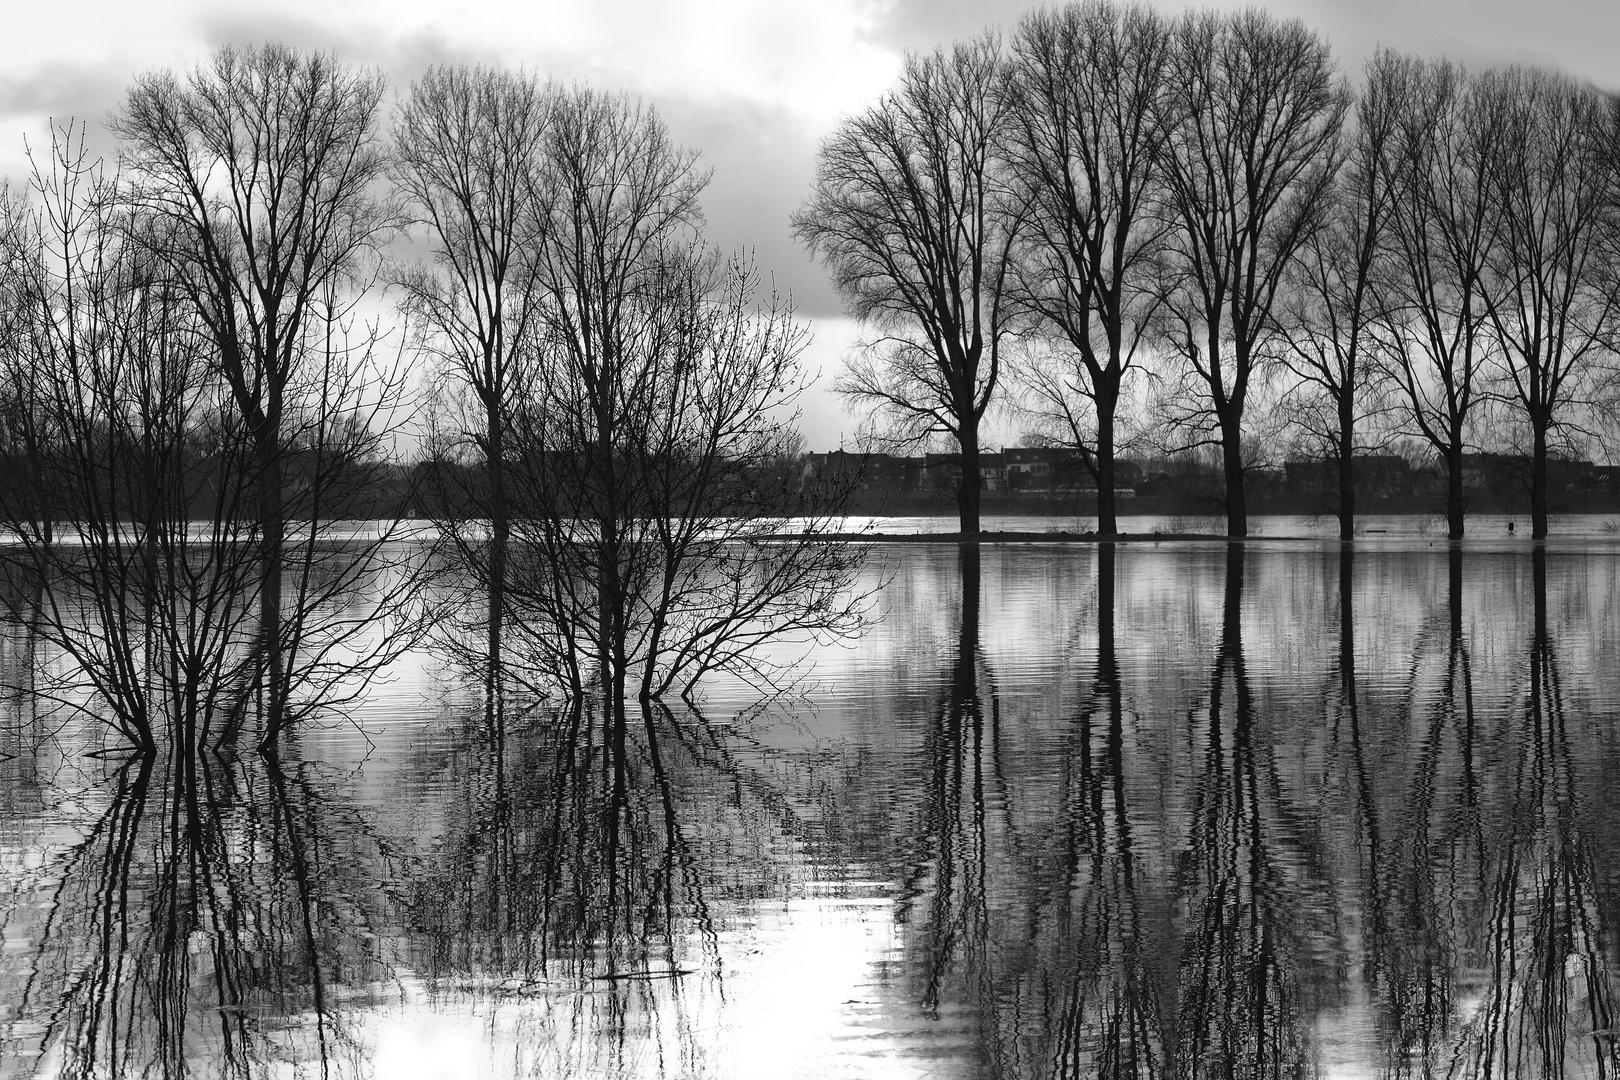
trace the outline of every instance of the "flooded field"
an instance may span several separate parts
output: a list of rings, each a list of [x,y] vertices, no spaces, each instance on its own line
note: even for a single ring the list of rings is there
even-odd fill
[[[313,720],[286,737],[279,753],[89,758],[87,737],[20,693],[5,703],[0,801],[0,1076],[773,1077],[1612,1076],[1620,1065],[1620,831],[1612,779],[1620,773],[1620,542],[1601,523],[1538,547],[1490,521],[1459,548],[1419,526],[1374,533],[1350,547],[1313,537],[1306,522],[1245,543],[875,545],[864,576],[875,597],[862,636],[840,644],[774,646],[794,675],[773,698],[737,683],[711,684],[695,705],[565,713],[514,694],[492,702],[429,645],[407,655],[345,716]],[[49,660],[17,629],[2,644],[8,683]]]

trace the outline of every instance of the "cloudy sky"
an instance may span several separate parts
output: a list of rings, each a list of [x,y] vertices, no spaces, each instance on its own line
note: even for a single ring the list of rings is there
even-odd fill
[[[875,99],[894,79],[906,49],[926,49],[991,25],[1010,26],[1032,2],[1015,0],[535,0],[524,3],[456,5],[405,0],[238,0],[227,5],[196,0],[150,0],[136,4],[95,2],[68,5],[30,4],[8,14],[6,34],[0,36],[0,172],[18,181],[26,174],[25,139],[40,144],[51,118],[100,122],[138,72],[161,67],[190,68],[217,45],[279,39],[297,46],[335,49],[344,60],[382,67],[398,94],[429,64],[443,62],[499,63],[642,95],[658,105],[678,140],[699,150],[714,174],[706,198],[710,240],[729,250],[751,250],[814,327],[809,361],[827,380],[859,331],[843,318],[838,298],[789,235],[788,217],[809,190],[818,142],[838,120]],[[1550,66],[1620,93],[1620,2],[1600,0],[1269,0],[1275,14],[1300,17],[1331,40],[1342,69],[1353,76],[1378,44],[1479,65],[1518,62]],[[855,428],[831,395],[815,391],[805,403],[805,429],[813,449],[828,449]],[[1168,11],[1183,4],[1156,0]]]

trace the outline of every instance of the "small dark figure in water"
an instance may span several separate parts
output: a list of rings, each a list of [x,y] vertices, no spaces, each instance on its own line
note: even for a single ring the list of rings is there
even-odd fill
[[[1509,534],[1513,534],[1515,527],[1514,522],[1510,521],[1507,526],[1507,530]]]

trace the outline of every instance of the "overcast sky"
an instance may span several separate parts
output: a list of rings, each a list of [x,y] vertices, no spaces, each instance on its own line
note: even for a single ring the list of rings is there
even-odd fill
[[[398,94],[429,64],[441,61],[499,63],[642,95],[658,105],[677,139],[699,151],[714,174],[706,198],[710,240],[728,250],[750,250],[814,326],[809,362],[828,379],[856,334],[822,275],[789,236],[788,217],[809,190],[818,142],[840,117],[863,108],[894,81],[905,50],[927,49],[991,25],[1010,26],[1031,3],[1013,0],[543,0],[490,6],[394,0],[236,0],[228,5],[184,0],[147,0],[141,3],[30,4],[8,13],[6,33],[0,36],[0,171],[18,181],[27,173],[24,140],[41,141],[50,118],[98,121],[117,104],[132,75],[157,67],[191,68],[217,45],[279,39],[295,46],[334,49],[344,60],[383,68]],[[1620,2],[1613,0],[1276,0],[1266,5],[1278,15],[1300,17],[1331,41],[1342,70],[1354,77],[1375,45],[1461,60],[1473,66],[1518,62],[1554,67],[1611,91],[1620,91]],[[805,404],[805,429],[813,449],[829,449],[855,427],[831,396],[817,391]],[[1185,5],[1159,0],[1168,11]]]

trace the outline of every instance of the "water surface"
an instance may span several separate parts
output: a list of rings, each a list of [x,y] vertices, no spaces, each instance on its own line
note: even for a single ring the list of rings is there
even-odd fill
[[[351,717],[304,729],[274,761],[247,754],[133,762],[93,758],[24,694],[8,701],[0,803],[0,1076],[886,1077],[1616,1075],[1620,827],[1610,780],[1620,763],[1616,541],[1600,527],[1538,548],[1503,530],[1456,547],[1416,529],[1362,540],[988,545],[976,556],[950,543],[875,547],[867,581],[880,589],[861,639],[812,649],[813,667],[787,692],[763,704],[748,686],[721,682],[693,709],[568,716],[517,699],[492,705],[427,649],[408,657]],[[0,655],[8,683],[47,660],[14,633]]]

